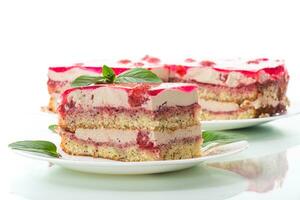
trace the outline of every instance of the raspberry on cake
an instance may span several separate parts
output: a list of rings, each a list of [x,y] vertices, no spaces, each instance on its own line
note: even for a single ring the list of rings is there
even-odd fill
[[[168,76],[169,70],[161,63],[160,59],[146,55],[140,60],[134,61],[127,59],[121,59],[116,62],[108,61],[97,61],[82,63],[78,63],[71,66],[65,66],[49,67],[48,72],[48,80],[47,84],[50,97],[48,105],[48,109],[53,112],[55,112],[58,105],[58,101],[60,94],[67,89],[71,88],[71,82],[76,78],[83,75],[92,75],[97,76],[102,72],[102,68],[103,64],[106,64],[113,68],[116,75],[133,68],[145,68],[151,71],[164,81],[168,81]]]
[[[115,160],[126,161],[142,161],[157,160],[184,159],[198,157],[202,154],[200,148],[202,141],[200,124],[198,117],[200,107],[198,103],[197,86],[192,84],[182,83],[141,84],[133,83],[127,84],[106,84],[74,88],[65,91],[62,95],[62,100],[58,110],[59,120],[60,134],[62,138],[61,145],[62,149],[66,152],[73,155],[81,155],[106,158]]]
[[[190,82],[199,85],[199,102],[201,106],[201,120],[229,119],[239,119],[252,118],[275,115],[286,111],[288,104],[286,93],[289,76],[284,64],[284,60],[270,60],[266,58],[251,60],[245,60],[239,59],[235,60],[213,61],[199,61],[189,58],[184,63],[175,65],[170,65],[170,82]]]

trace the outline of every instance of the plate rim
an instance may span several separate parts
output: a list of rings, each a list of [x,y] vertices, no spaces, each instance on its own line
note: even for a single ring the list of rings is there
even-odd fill
[[[93,166],[104,167],[111,166],[115,167],[128,166],[152,166],[171,165],[186,164],[190,164],[207,161],[207,160],[211,160],[236,154],[245,150],[249,147],[249,142],[245,140],[240,141],[231,143],[223,145],[221,146],[223,147],[231,145],[240,145],[240,147],[229,151],[213,155],[203,156],[196,158],[177,160],[165,160],[153,161],[131,162],[125,162],[99,158],[103,160],[76,160],[56,158],[50,157],[40,154],[26,151],[18,150],[11,150],[21,156],[37,160],[46,161],[56,164],[72,164],[88,166]],[[78,158],[79,156],[73,156]],[[81,157],[85,156],[80,156]]]

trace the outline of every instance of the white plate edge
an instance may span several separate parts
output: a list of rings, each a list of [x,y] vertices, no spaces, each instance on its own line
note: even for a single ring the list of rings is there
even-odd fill
[[[232,155],[240,152],[243,151],[249,147],[249,143],[245,140],[241,140],[243,141],[240,141],[224,145],[222,145],[223,147],[231,145],[236,145],[239,143],[243,144],[240,148],[231,150],[231,151],[226,152],[209,156],[204,156],[197,158],[178,160],[170,160],[156,161],[134,162],[125,162],[109,160],[105,160],[102,162],[96,161],[90,161],[74,160],[55,158],[43,156],[29,152],[18,150],[12,150],[19,155],[33,159],[37,160],[46,161],[56,164],[63,164],[67,162],[71,163],[84,165],[89,166],[143,166],[147,166],[168,165],[174,165],[188,163],[195,163],[202,162]]]

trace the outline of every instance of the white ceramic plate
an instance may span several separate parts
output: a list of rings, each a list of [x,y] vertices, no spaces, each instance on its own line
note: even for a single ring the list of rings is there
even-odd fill
[[[224,130],[237,129],[255,126],[265,123],[284,118],[292,116],[298,114],[300,114],[300,108],[299,104],[297,104],[287,110],[289,111],[285,113],[277,116],[268,117],[251,119],[231,120],[221,120],[203,121],[201,122],[203,131],[204,130]]]
[[[107,174],[147,174],[167,172],[175,171],[184,169],[189,168],[204,162],[205,161],[211,161],[222,157],[227,156],[240,152],[244,150],[248,147],[248,141],[240,141],[238,142],[232,143],[225,145],[219,146],[208,150],[204,152],[205,155],[199,158],[179,160],[156,161],[136,162],[126,162],[114,161],[106,159],[95,158],[80,156],[71,156],[66,154],[59,149],[59,153],[63,156],[60,158],[56,158],[50,157],[36,153],[14,150],[18,154],[26,157],[45,161],[70,169],[82,172],[92,173]]]

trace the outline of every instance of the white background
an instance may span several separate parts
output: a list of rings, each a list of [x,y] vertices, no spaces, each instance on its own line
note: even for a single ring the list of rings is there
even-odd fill
[[[59,63],[67,63],[87,60],[117,57],[152,55],[164,58],[192,57],[203,58],[267,57],[278,58],[284,58],[291,75],[289,92],[296,99],[300,99],[297,90],[297,80],[299,76],[300,61],[299,57],[300,51],[300,9],[298,1],[278,0],[267,1],[261,0],[211,0],[203,1],[181,0],[153,0],[149,1],[137,0],[82,1],[72,0],[68,1],[58,0],[45,1],[39,0],[34,1],[0,0],[0,74],[1,138],[1,151],[4,158],[8,160],[6,144],[13,139],[13,135],[24,136],[25,132],[19,134],[14,131],[16,126],[19,122],[13,120],[16,115],[25,115],[38,111],[40,106],[47,103],[46,78],[47,66]],[[4,171],[16,168],[15,163],[10,162],[10,165],[1,164],[3,174],[1,184],[6,183],[11,178]],[[8,190],[1,190],[2,195],[8,194]],[[35,127],[34,121],[29,126]],[[1,196],[1,199],[8,199]]]

